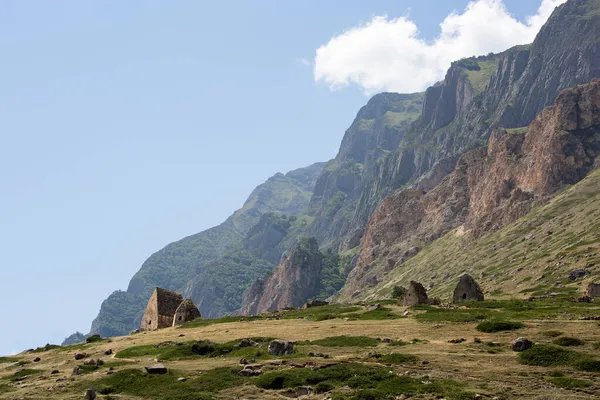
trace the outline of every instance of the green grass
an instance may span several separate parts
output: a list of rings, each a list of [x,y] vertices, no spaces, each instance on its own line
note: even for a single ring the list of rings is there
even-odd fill
[[[542,335],[553,338],[558,337],[564,334],[563,332],[555,330],[547,330],[549,331],[545,331],[541,332]]]
[[[426,313],[418,314],[414,317],[419,321],[424,322],[475,322],[487,319],[487,318],[493,314],[487,310],[471,309],[445,309],[429,306],[416,306],[415,309],[426,310]]]
[[[387,400],[401,394],[412,396],[430,394],[444,395],[447,399],[463,399],[472,398],[472,394],[466,393],[463,389],[463,385],[457,382],[449,380],[432,381],[426,385],[422,383],[423,379],[404,376],[398,376],[390,372],[389,368],[352,363],[339,364],[313,371],[305,368],[279,371],[266,373],[256,378],[255,383],[257,387],[268,390],[276,390],[301,386],[325,385],[330,391],[346,386],[354,390],[350,393],[334,391],[332,399],[356,399]]]
[[[557,387],[568,389],[579,388],[584,388],[592,386],[592,384],[590,381],[577,379],[568,377],[555,377],[548,380]]]
[[[34,349],[33,352],[36,353],[45,352],[50,350],[57,349],[61,348],[61,346],[52,344],[46,344],[45,346]]]
[[[0,383],[0,394],[11,392],[15,390],[14,388],[6,384]]]
[[[524,134],[528,132],[528,127],[520,127],[518,128],[506,129],[506,132],[509,134]]]
[[[478,324],[476,328],[479,331],[489,333],[493,333],[503,331],[508,331],[520,329],[525,326],[523,323],[515,321],[485,321]]]
[[[374,310],[361,313],[350,313],[343,316],[353,320],[393,320],[401,317],[399,314],[393,313],[391,309],[386,307],[381,307],[381,308]]]
[[[22,378],[33,375],[41,374],[45,371],[41,370],[35,369],[23,369],[18,371],[13,374],[3,378],[3,379],[7,379],[13,382],[19,381]]]
[[[584,344],[584,341],[580,339],[572,337],[561,337],[553,341],[553,345],[554,344],[561,346],[569,347],[570,346],[580,346]]]
[[[19,358],[11,357],[0,357],[0,364],[5,363],[11,363],[18,362],[19,360]]]
[[[100,393],[119,393],[148,398],[167,400],[206,400],[214,398],[213,394],[225,389],[243,384],[246,379],[237,374],[238,370],[224,367],[207,371],[197,377],[188,377],[180,371],[171,371],[163,375],[150,375],[139,369],[127,369],[107,376],[92,384]],[[187,377],[186,382],[177,382],[178,377]]]
[[[307,342],[302,342],[299,344],[308,344],[321,346],[328,347],[373,347],[378,346],[381,342],[374,338],[363,336],[335,336]]]
[[[551,345],[541,344],[536,344],[531,348],[519,353],[519,362],[526,365],[541,366],[550,366],[571,365],[576,362],[581,361],[584,356],[580,353],[574,351]]]
[[[192,359],[204,357],[211,358],[222,356],[261,358],[259,359],[272,358],[267,352],[267,344],[273,338],[251,338],[259,344],[259,347],[237,347],[241,341],[239,340],[223,343],[216,343],[208,341],[169,342],[157,347],[157,345],[148,345],[134,346],[126,349],[116,354],[116,358],[138,358],[151,356],[163,361]],[[288,357],[297,356],[301,354],[297,353]]]
[[[587,359],[583,359],[574,363],[574,367],[580,370],[588,372],[600,372],[600,362],[599,360]]]
[[[491,76],[495,73],[497,66],[498,61],[494,59],[490,59],[492,60],[476,61],[480,68],[479,70],[465,70],[468,79],[471,84],[472,88],[475,90],[475,94],[479,94],[485,89],[488,83]]]

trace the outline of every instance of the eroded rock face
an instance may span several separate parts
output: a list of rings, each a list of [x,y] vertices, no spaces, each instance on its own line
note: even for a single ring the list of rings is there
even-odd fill
[[[459,281],[454,291],[453,297],[453,301],[456,303],[475,300],[476,301],[484,301],[484,296],[482,291],[478,283],[468,274],[465,274],[461,276]]]
[[[403,302],[404,306],[409,306],[422,305],[429,304],[427,293],[425,289],[422,284],[411,280],[409,287],[405,293]]]
[[[362,248],[357,266],[350,274],[340,298],[350,298],[351,294],[362,289],[372,276],[377,276],[381,271],[374,267],[380,259],[383,266],[388,259],[402,259],[402,255],[418,242],[429,242],[462,225],[464,230],[477,237],[513,222],[529,212],[533,203],[544,203],[558,190],[566,185],[578,182],[593,168],[600,151],[600,86],[600,79],[590,83],[565,90],[558,96],[554,105],[543,110],[527,128],[516,131],[496,130],[492,136],[487,147],[478,148],[462,155],[453,172],[432,190],[427,191],[417,186],[395,192],[381,203],[370,218],[362,242]]]
[[[253,315],[291,307],[297,308],[303,305],[305,301],[313,295],[318,285],[322,267],[323,256],[318,249],[318,243],[313,238],[302,242],[288,253],[266,281],[258,281],[254,283],[244,296],[243,306],[240,310],[240,315]]]

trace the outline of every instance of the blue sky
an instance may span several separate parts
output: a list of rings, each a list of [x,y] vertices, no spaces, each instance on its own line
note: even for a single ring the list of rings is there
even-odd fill
[[[331,65],[322,67],[323,75],[315,82],[315,70],[323,64],[314,55],[321,46],[344,64],[344,56],[329,40],[347,30],[365,25],[376,16],[407,16],[419,27],[419,37],[427,45],[441,33],[439,25],[453,10],[462,12],[469,1],[410,0],[382,1],[186,1],[168,2],[78,1],[12,1],[0,1],[0,280],[2,285],[0,355],[59,341],[76,330],[87,332],[102,300],[116,289],[126,289],[128,281],[149,255],[171,242],[219,223],[241,205],[251,190],[271,175],[332,158],[347,127],[371,91],[404,86],[395,79],[382,78],[374,84],[364,83]],[[505,0],[506,8],[519,21],[536,12],[540,2]]]

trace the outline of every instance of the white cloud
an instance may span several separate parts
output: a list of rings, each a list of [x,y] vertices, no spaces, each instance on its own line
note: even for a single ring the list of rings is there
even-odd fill
[[[299,58],[298,61],[301,64],[306,66],[310,66],[312,65],[311,61],[307,60],[309,59],[303,58]]]
[[[328,43],[318,48],[314,60],[314,80],[326,83],[332,90],[340,89],[356,83],[367,95],[380,91],[412,92],[424,90],[428,86],[442,79],[451,62],[465,57],[503,51],[515,45],[530,43],[555,8],[567,0],[542,0],[536,14],[526,18],[526,23],[518,21],[507,11],[502,0],[475,0],[470,2],[462,13],[453,12],[441,22],[439,36],[429,43],[420,37],[416,24],[407,17],[390,18],[386,15],[375,17],[370,21],[331,38]]]

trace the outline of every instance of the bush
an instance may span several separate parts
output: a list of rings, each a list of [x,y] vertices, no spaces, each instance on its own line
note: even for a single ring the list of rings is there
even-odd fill
[[[575,363],[574,365],[577,369],[588,372],[600,372],[600,361],[598,360],[589,359],[587,360],[581,360]]]
[[[88,343],[100,342],[103,340],[101,336],[96,334],[97,335],[93,335],[87,338],[86,338],[85,342]]]
[[[550,345],[538,344],[518,354],[520,363],[527,365],[542,366],[548,366],[569,365],[581,359],[582,355],[574,351],[563,349],[563,348]]]
[[[328,382],[319,382],[314,388],[315,393],[319,394],[326,393],[332,391],[335,387],[334,385]]]
[[[485,321],[478,324],[476,328],[479,331],[487,333],[493,333],[503,331],[507,331],[516,330],[524,327],[524,323],[513,321]]]
[[[401,299],[404,297],[406,290],[404,287],[400,286],[394,286],[392,292],[392,298],[395,299]]]
[[[580,346],[584,344],[584,341],[580,339],[572,337],[562,337],[553,341],[554,344],[562,346]]]

